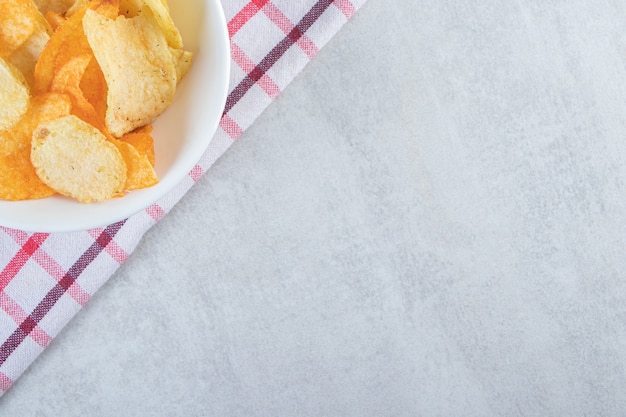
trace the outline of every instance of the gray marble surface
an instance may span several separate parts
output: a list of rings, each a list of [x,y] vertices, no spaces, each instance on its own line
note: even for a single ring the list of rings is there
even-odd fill
[[[135,253],[0,401],[1,416],[624,416],[626,410],[626,3],[619,1],[538,1],[371,0],[165,219],[147,234]]]

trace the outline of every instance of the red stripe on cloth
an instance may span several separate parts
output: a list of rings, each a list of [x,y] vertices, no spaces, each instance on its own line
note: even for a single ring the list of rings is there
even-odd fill
[[[0,347],[0,366],[5,363],[8,358],[25,339],[28,335],[53,307],[56,303],[67,291],[84,271],[105,249],[119,231],[126,221],[122,221],[109,226],[99,235],[95,241],[81,256],[73,266],[69,269],[67,273],[46,295],[33,311],[18,327]]]
[[[9,228],[0,225],[0,229],[4,231],[7,235],[11,236],[15,241],[23,241],[27,240],[30,236],[27,232],[20,230]]]
[[[39,233],[35,233],[27,239],[20,249],[3,270],[0,274],[0,289],[4,289],[23,267],[26,263],[39,248],[50,234]]]
[[[230,38],[232,38],[262,7],[266,4],[268,0],[252,0],[234,16],[229,22],[227,26]]]
[[[113,240],[106,246],[105,250],[115,261],[121,265],[123,263],[128,259],[129,255],[127,252],[122,249],[116,241]]]
[[[156,203],[146,209],[146,213],[152,217],[157,222],[163,218],[166,214],[165,210],[159,205]]]
[[[0,290],[0,306],[13,320],[19,327],[28,317],[25,311],[8,295],[4,291]],[[53,339],[43,330],[37,326],[31,332],[30,336],[36,343],[45,348],[51,341]]]
[[[264,6],[262,10],[266,15],[273,22],[288,36],[294,30],[295,26],[284,14],[281,10],[276,7],[273,3],[269,2]],[[305,35],[303,35],[294,41],[302,50],[307,55],[309,59],[313,58],[318,51],[318,48],[312,40]]]
[[[241,99],[250,88],[274,65],[297,40],[309,29],[333,2],[333,0],[319,0],[300,21],[289,34],[272,49],[261,61],[234,89],[228,96],[224,112],[224,114],[228,113]]]
[[[235,140],[243,134],[243,130],[231,117],[224,113],[220,122],[220,127],[228,134],[231,139]]]
[[[58,263],[42,250],[38,250],[33,256],[33,259],[52,277],[58,282],[65,276],[66,272]],[[79,305],[84,306],[90,298],[90,294],[77,284],[73,284],[68,292],[70,295]]]
[[[235,42],[231,42],[231,55],[233,60],[244,72],[249,73],[253,72],[256,68],[255,64]],[[267,74],[263,74],[259,79],[257,83],[265,92],[270,97],[274,99],[280,94],[280,88]]]
[[[124,263],[128,258],[129,254],[124,251],[118,244],[114,239],[106,245],[105,250],[114,260],[120,264]],[[88,232],[92,238],[97,239],[102,233],[105,230],[101,228],[97,228],[88,231]]]
[[[203,175],[204,171],[200,165],[196,165],[189,173],[190,178],[195,182],[197,182],[201,177]]]
[[[355,8],[352,3],[348,0],[334,0],[334,4],[344,15],[347,19],[351,18],[355,12]]]
[[[10,387],[13,383],[13,381],[7,376],[4,373],[0,372],[0,390],[6,392]]]
[[[50,255],[40,248],[39,248],[32,254],[31,258],[45,270],[52,277],[58,282],[65,276],[66,272]],[[72,297],[79,305],[84,306],[90,298],[90,294],[77,284],[75,284],[70,288],[69,293]],[[26,232],[15,230],[6,230],[7,234],[10,235],[21,247],[25,244],[29,237]]]

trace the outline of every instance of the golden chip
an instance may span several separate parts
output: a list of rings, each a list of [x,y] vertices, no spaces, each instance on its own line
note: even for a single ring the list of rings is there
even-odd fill
[[[131,144],[141,155],[145,155],[152,166],[155,166],[155,160],[154,141],[151,133],[153,129],[151,125],[147,125],[123,136],[120,140]]]
[[[127,17],[134,17],[142,13],[142,9],[146,7],[150,9],[154,15],[166,38],[169,46],[176,49],[182,48],[183,44],[182,38],[178,29],[173,21],[166,0],[120,0],[120,11]]]
[[[126,179],[126,166],[123,158],[116,146],[106,140],[105,136],[97,129],[72,114],[38,126],[33,133],[32,142],[31,160],[37,174],[42,181],[60,194],[74,198],[85,203],[98,202],[122,195]]]
[[[177,83],[179,83],[186,74],[191,66],[192,60],[192,53],[188,51],[182,49],[178,49],[170,48],[170,51],[174,60],[176,66],[177,76]]]
[[[86,8],[90,0],[76,0],[73,5],[69,8],[65,14],[68,18],[69,17],[79,12],[85,8]]]
[[[42,14],[45,15],[50,11],[60,14],[66,13],[71,6],[75,3],[75,0],[33,0],[33,1]]]
[[[83,20],[83,27],[96,59],[102,70],[108,86],[107,99],[108,105],[105,118],[107,128],[114,137],[120,137],[136,128],[150,123],[170,105],[175,94],[177,73],[173,58],[163,34],[149,9],[142,9],[142,13],[132,18],[119,17],[115,20],[109,19],[92,10],[86,10]]]
[[[105,128],[103,115],[97,113],[94,107],[85,97],[80,87],[81,81],[89,65],[93,58],[92,54],[83,54],[75,57],[68,61],[55,75],[51,86],[50,91],[68,94],[72,101],[72,113],[84,121],[99,129],[104,134],[108,137],[109,135]]]
[[[12,127],[20,120],[27,110],[30,98],[29,88],[22,74],[13,66],[0,58],[0,130],[8,129]]]
[[[35,31],[38,26],[40,13],[31,0],[18,0],[6,1],[0,1],[0,56],[6,58],[21,46]]]
[[[53,31],[57,29],[60,26],[66,21],[66,16],[52,11],[47,11],[49,12],[45,13],[45,17],[48,23],[51,27]]]
[[[55,194],[55,191],[42,183],[36,174],[30,160],[30,156],[28,152],[17,152],[9,155],[0,155],[0,198],[5,200],[14,201],[30,199],[37,199],[49,197]],[[2,137],[4,132],[0,132],[0,141]]]
[[[35,73],[34,90],[36,93],[49,91],[51,84],[56,72],[60,70],[66,63],[77,55],[88,54],[92,53],[91,48],[83,31],[82,20],[85,12],[88,8],[97,10],[100,14],[107,16],[117,16],[118,10],[118,6],[115,1],[103,0],[92,0],[86,4],[86,7],[78,11],[59,26],[52,36],[39,57],[35,67]]]
[[[109,140],[117,147],[125,161],[127,169],[127,178],[124,187],[126,191],[130,191],[145,188],[156,184],[158,181],[156,174],[147,156],[141,154],[129,143],[120,140],[113,139]]]
[[[80,81],[79,87],[85,98],[93,107],[97,115],[103,126],[107,105],[107,93],[108,89],[104,75],[94,56],[90,61]]]
[[[24,76],[28,84],[32,88],[34,85],[34,72],[37,60],[45,47],[50,38],[49,34],[44,30],[37,30],[32,34],[30,38],[8,57],[8,61],[16,67]]]
[[[69,97],[62,94],[46,94],[32,98],[28,111],[20,121],[12,129],[0,132],[0,198],[7,200],[16,200],[35,199],[49,197],[56,192],[47,186],[39,179],[31,162],[31,141],[32,133],[38,125],[69,114],[71,105]]]

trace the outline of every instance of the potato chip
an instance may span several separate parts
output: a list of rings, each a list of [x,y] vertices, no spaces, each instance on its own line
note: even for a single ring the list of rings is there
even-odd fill
[[[146,155],[141,154],[129,143],[120,140],[110,139],[110,142],[114,144],[117,147],[125,161],[127,169],[127,178],[124,187],[126,191],[130,191],[145,188],[154,185],[159,181],[152,166]]]
[[[50,38],[47,32],[43,30],[37,30],[32,34],[30,38],[8,57],[8,61],[21,71],[24,76],[28,84],[32,88],[34,85],[34,73],[37,60],[45,47]]]
[[[89,65],[94,58],[91,54],[85,54],[74,57],[69,61],[56,73],[49,91],[68,94],[72,101],[72,109],[71,113],[77,116],[86,122],[99,129],[108,139],[109,134],[105,127],[104,118],[104,114],[98,114],[93,106],[85,97],[80,87],[81,81]]]
[[[66,94],[49,93],[32,97],[29,103],[28,109],[26,113],[13,128],[3,132],[8,133],[7,137],[0,144],[0,152],[9,153],[25,147],[30,147],[30,137],[34,129],[40,124],[62,116],[69,115],[71,110],[71,100]]]
[[[35,69],[35,76],[34,89],[35,93],[44,92],[49,91],[50,86],[56,72],[60,70],[65,64],[75,56],[87,53],[92,53],[91,48],[84,33],[82,23],[82,18],[86,10],[98,10],[99,13],[105,16],[115,17],[118,13],[118,5],[116,1],[108,0],[92,0],[86,4],[86,7],[78,11],[57,28],[39,57]]]
[[[155,166],[155,160],[154,141],[151,133],[153,129],[150,124],[132,132],[125,134],[120,140],[131,144],[141,155],[145,155],[152,166]]]
[[[18,153],[6,155],[0,155],[0,198],[6,200],[15,201],[45,198],[54,195],[55,191],[43,184],[37,176],[30,160],[30,156],[28,152],[18,152]]]
[[[33,133],[31,160],[37,174],[44,183],[59,193],[86,203],[103,201],[123,194],[127,169],[123,157],[115,145],[107,141],[105,136],[97,129],[72,114],[38,126]]]
[[[86,53],[74,56],[55,72],[50,89],[54,91],[62,92],[67,89],[80,89],[80,82],[89,64],[93,57],[91,53]]]
[[[50,11],[54,12],[58,14],[62,14],[66,13],[71,6],[75,3],[75,0],[33,0],[34,3],[43,15],[45,15]]]
[[[39,12],[31,0],[11,0],[13,1],[2,0],[0,3],[0,57],[7,58],[25,42],[35,31],[38,26],[39,16]]]
[[[107,106],[107,93],[108,89],[104,75],[95,57],[93,57],[86,69],[80,82],[79,88],[82,91],[85,98],[93,107],[100,120],[102,120],[103,125]]]
[[[176,88],[176,68],[164,36],[151,12],[147,9],[143,9],[142,13],[132,18],[118,17],[115,21],[90,10],[86,11],[83,20],[84,31],[95,56],[102,70],[108,86],[107,99],[108,106],[105,117],[106,126],[113,136],[120,137],[136,128],[150,123],[171,104]]]
[[[27,114],[10,130],[0,131],[0,199],[9,200],[20,200],[46,198],[56,193],[39,179],[31,162],[31,141],[32,133],[40,123],[45,123],[58,117],[69,115],[71,104],[69,97],[62,94],[46,94],[32,98]]]
[[[73,5],[69,8],[65,14],[65,16],[69,17],[85,9],[87,6],[90,0],[76,0]]]
[[[30,93],[26,81],[21,73],[14,67],[0,57],[0,130],[5,130],[14,126],[20,120],[27,110],[30,98]]]
[[[127,17],[131,18],[141,14],[143,8],[147,7],[151,10],[164,33],[169,46],[176,49],[182,48],[183,44],[182,38],[179,31],[174,22],[170,14],[169,8],[165,0],[120,0],[120,11]]]
[[[186,74],[190,68],[192,63],[192,53],[183,49],[179,49],[169,48],[175,63],[177,75],[177,83],[179,83]]]
[[[48,23],[52,29],[54,31],[66,21],[66,16],[53,11],[49,11],[45,13],[45,17]]]

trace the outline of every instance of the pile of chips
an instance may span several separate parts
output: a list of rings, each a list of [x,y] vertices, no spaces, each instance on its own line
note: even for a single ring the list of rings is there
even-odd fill
[[[121,196],[130,191],[152,186],[158,182],[154,168],[154,151],[151,122],[172,103],[177,86],[191,65],[192,54],[184,50],[181,36],[170,15],[166,0],[0,0],[0,199],[11,200],[38,199],[60,194],[84,203],[98,202]]]

